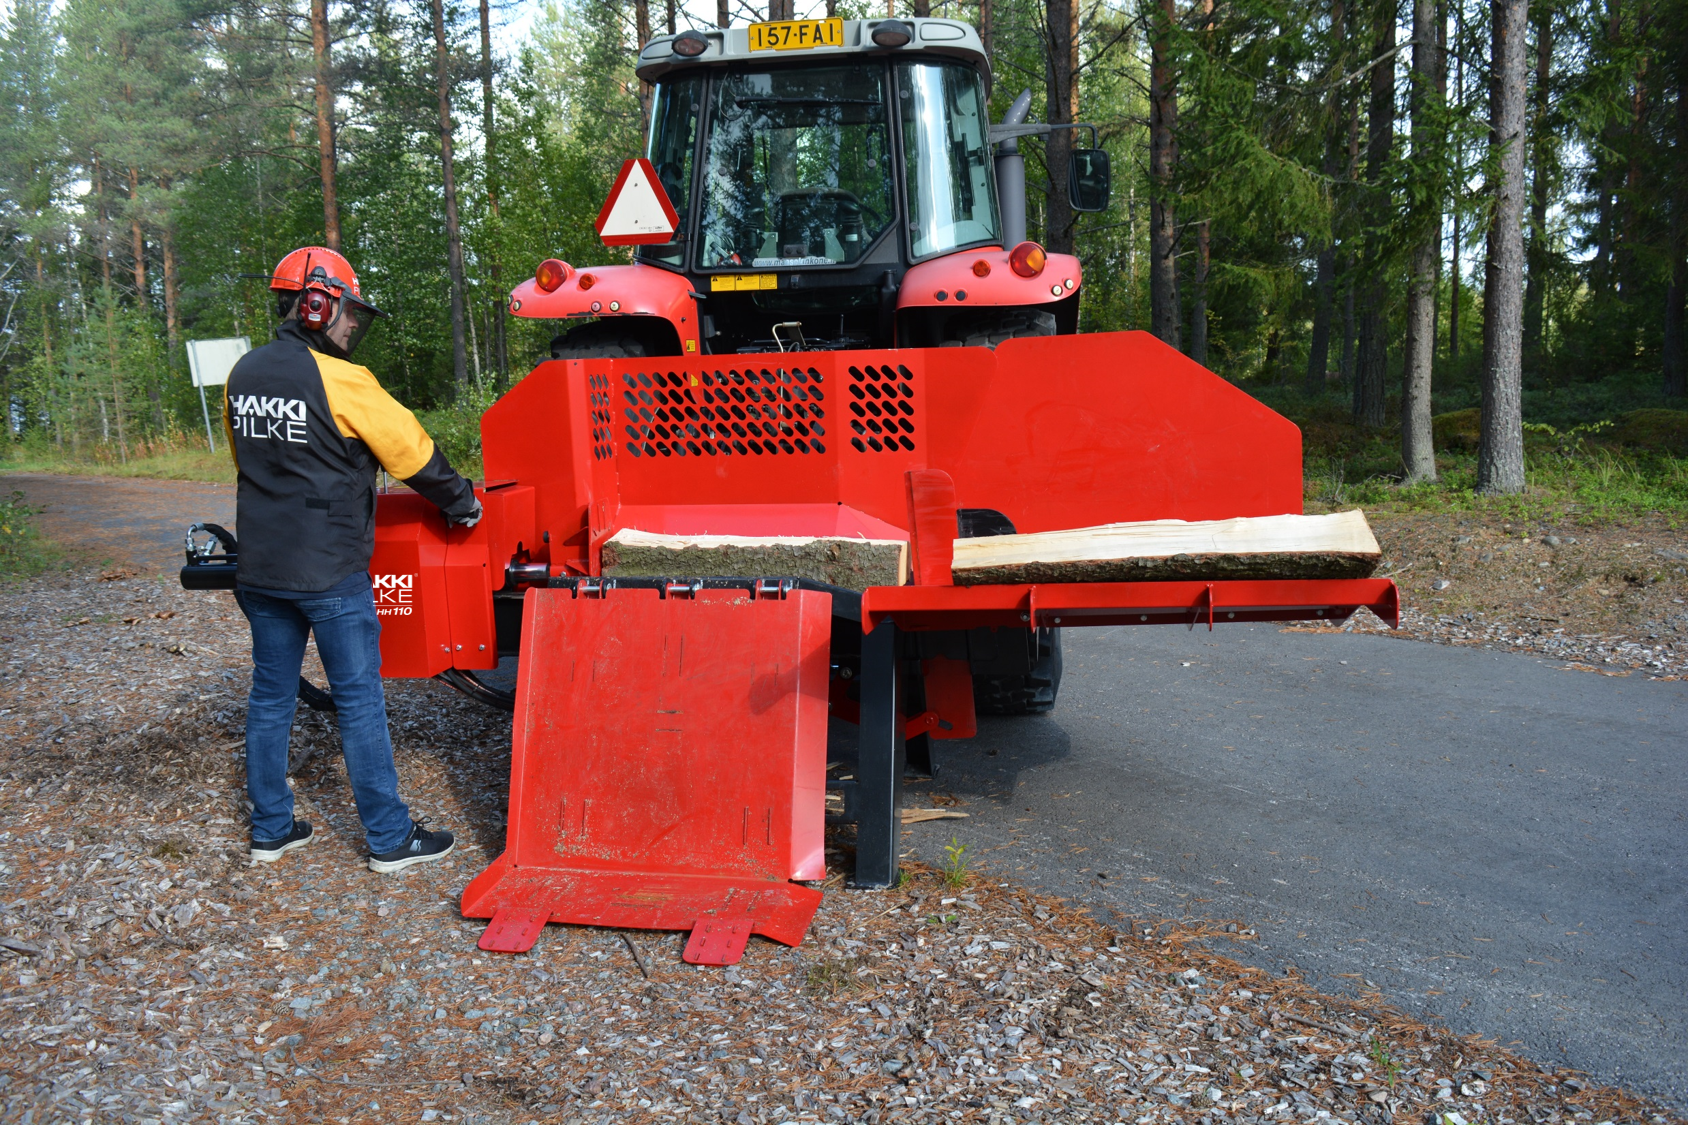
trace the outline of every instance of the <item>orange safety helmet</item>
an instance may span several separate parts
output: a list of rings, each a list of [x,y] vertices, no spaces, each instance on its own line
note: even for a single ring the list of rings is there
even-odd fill
[[[302,293],[297,305],[300,324],[314,332],[325,332],[344,315],[348,302],[370,315],[354,317],[358,322],[344,348],[348,356],[367,331],[374,318],[388,315],[362,299],[356,273],[347,259],[336,251],[321,246],[310,246],[293,250],[278,263],[270,279],[270,290],[282,293]]]

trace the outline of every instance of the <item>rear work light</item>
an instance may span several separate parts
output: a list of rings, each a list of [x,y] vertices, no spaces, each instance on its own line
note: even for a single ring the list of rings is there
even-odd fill
[[[871,34],[872,42],[879,47],[896,48],[904,46],[913,39],[913,28],[908,24],[899,20],[887,20],[879,23]]]
[[[671,43],[672,52],[683,57],[694,58],[703,54],[708,47],[709,43],[706,36],[696,30],[688,30],[678,35]]]
[[[1033,242],[1025,241],[1015,246],[1009,256],[1010,267],[1017,275],[1027,278],[1034,278],[1040,275],[1046,265],[1046,253],[1041,246]]]
[[[541,292],[550,293],[555,291],[566,281],[573,271],[569,264],[557,259],[546,259],[535,270],[535,285]]]

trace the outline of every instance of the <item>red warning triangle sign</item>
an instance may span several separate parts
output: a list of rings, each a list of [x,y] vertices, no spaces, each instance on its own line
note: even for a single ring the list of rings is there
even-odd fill
[[[663,243],[671,241],[680,221],[649,160],[638,158],[624,163],[596,221],[595,227],[603,243],[612,246]]]

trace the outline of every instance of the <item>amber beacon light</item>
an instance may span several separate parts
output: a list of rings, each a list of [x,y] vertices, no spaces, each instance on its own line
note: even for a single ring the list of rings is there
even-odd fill
[[[1034,278],[1040,275],[1046,265],[1046,252],[1041,246],[1033,242],[1027,241],[1015,245],[1009,256],[1009,264],[1014,273],[1024,278]]]
[[[567,263],[557,259],[546,259],[535,269],[535,285],[541,292],[550,293],[556,291],[568,278],[573,273],[572,269]]]

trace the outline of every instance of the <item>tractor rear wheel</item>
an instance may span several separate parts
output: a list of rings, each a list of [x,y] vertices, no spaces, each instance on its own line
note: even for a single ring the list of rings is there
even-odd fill
[[[979,714],[1000,715],[1030,715],[1047,713],[1054,708],[1063,672],[1060,629],[1040,628],[1035,630],[1033,642],[1037,646],[1030,669],[1026,674],[1008,675],[974,676],[975,709]]]
[[[1035,310],[1014,310],[1003,312],[982,313],[968,319],[951,321],[948,330],[953,346],[980,347],[993,348],[1010,339],[1026,337],[1053,336],[1058,332],[1054,312]]]
[[[679,354],[677,337],[668,321],[653,317],[615,317],[579,325],[554,338],[551,344],[551,356],[555,359],[632,358]]]

